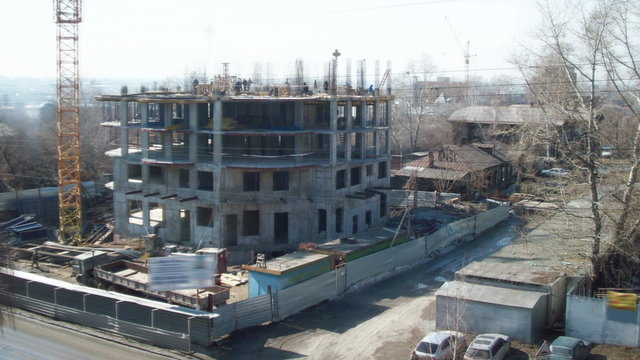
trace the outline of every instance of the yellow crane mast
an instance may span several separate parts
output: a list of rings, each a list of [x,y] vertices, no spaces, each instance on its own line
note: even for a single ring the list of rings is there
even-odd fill
[[[82,226],[81,182],[79,96],[78,43],[78,25],[81,21],[81,0],[55,0],[55,21],[57,25],[57,152],[58,190],[60,230],[59,241],[76,245],[81,242]]]

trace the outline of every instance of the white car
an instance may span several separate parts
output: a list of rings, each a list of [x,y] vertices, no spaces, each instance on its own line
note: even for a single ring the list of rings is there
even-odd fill
[[[571,173],[568,170],[560,168],[552,168],[550,169],[542,170],[541,173],[542,176],[553,177],[562,177],[567,176]]]
[[[462,354],[463,354],[466,343],[464,334],[454,331],[439,331],[435,332],[431,332],[421,340],[411,354],[410,360],[428,359],[431,360],[453,360],[461,358]]]
[[[509,353],[511,346],[511,338],[505,335],[499,334],[483,334],[476,336],[467,349],[464,356],[464,360],[501,360],[506,358]]]

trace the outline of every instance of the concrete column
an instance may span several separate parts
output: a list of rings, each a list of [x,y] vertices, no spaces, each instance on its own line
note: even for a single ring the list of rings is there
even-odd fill
[[[346,129],[349,131],[353,130],[352,129],[353,116],[352,115],[352,100],[348,99],[346,103],[345,108],[345,113]]]
[[[119,110],[120,124],[120,140],[121,156],[125,158],[128,157],[128,128],[127,130],[128,122],[128,113],[127,109],[128,103],[124,101],[121,101]]]
[[[150,224],[149,209],[149,205],[148,201],[144,201],[143,199],[142,204],[142,209],[143,225],[145,228],[149,228]]]
[[[337,101],[335,100],[331,100],[333,101],[330,101],[329,111],[330,117],[329,119],[330,123],[330,130],[335,131],[337,131],[337,117],[338,119],[337,112]]]
[[[386,104],[385,111],[386,109],[386,125],[384,126],[389,126],[392,116],[392,105],[393,105],[391,101],[387,101]]]
[[[298,129],[304,129],[304,103],[300,101],[294,102],[294,126]],[[294,135],[294,154],[298,154],[303,153],[303,147],[302,149],[303,141],[303,135]]]
[[[198,104],[188,104],[189,108],[188,115],[189,115],[188,120],[190,132],[188,136],[189,138],[189,161],[196,163],[197,161],[197,150],[198,144],[197,139],[198,117]]]
[[[164,103],[160,105],[161,119],[162,127],[166,127],[171,125],[172,121],[173,114],[172,113],[172,104],[168,104]]]
[[[330,129],[332,132],[330,135],[330,163],[334,166],[337,162],[337,132],[336,134],[337,128],[337,100],[331,100],[329,108],[329,115]]]
[[[362,128],[366,127],[367,122],[369,118],[368,109],[367,104],[365,100],[363,100],[360,105],[361,123]]]
[[[380,139],[380,133],[379,131],[375,131],[373,134],[374,138],[375,154],[377,158],[383,152],[381,148]]]
[[[162,139],[164,154],[166,159],[168,160],[172,160],[172,137],[173,133],[174,132],[171,131],[167,132],[162,132]]]
[[[217,100],[214,102],[213,113],[213,121],[214,141],[213,147],[214,151],[214,155],[213,160],[215,165],[222,165],[222,125],[223,121],[222,116],[222,101]]]
[[[374,108],[373,106],[374,114],[374,121],[373,119],[374,126],[379,126],[381,118],[380,107],[380,101],[378,100],[377,99],[374,103]]]
[[[346,136],[345,147],[345,157],[346,161],[350,161],[351,159],[351,155],[352,150],[351,143],[351,137],[353,133],[349,132],[348,132],[344,135]]]
[[[148,192],[150,187],[149,178],[149,165],[143,164],[141,165],[142,169],[142,176],[143,190],[144,192]]]
[[[146,103],[139,103],[138,105],[140,113],[140,117],[141,125],[142,128],[148,127],[148,109],[149,105]]]

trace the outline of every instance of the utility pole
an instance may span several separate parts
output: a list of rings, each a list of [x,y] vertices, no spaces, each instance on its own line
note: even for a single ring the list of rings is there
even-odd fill
[[[79,104],[78,29],[78,25],[81,21],[81,0],[55,0],[55,21],[57,25],[57,158],[59,214],[60,228],[59,241],[78,245],[82,239],[82,217],[81,164]]]

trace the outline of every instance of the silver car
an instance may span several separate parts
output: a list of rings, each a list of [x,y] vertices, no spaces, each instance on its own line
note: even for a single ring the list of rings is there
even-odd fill
[[[411,354],[410,360],[428,359],[431,360],[450,360],[459,359],[463,353],[466,343],[464,334],[454,331],[438,331],[436,332],[431,332],[421,340]]]
[[[508,354],[511,347],[511,338],[505,335],[499,334],[482,334],[477,336],[476,336],[469,346],[464,356],[464,360],[503,360]]]

